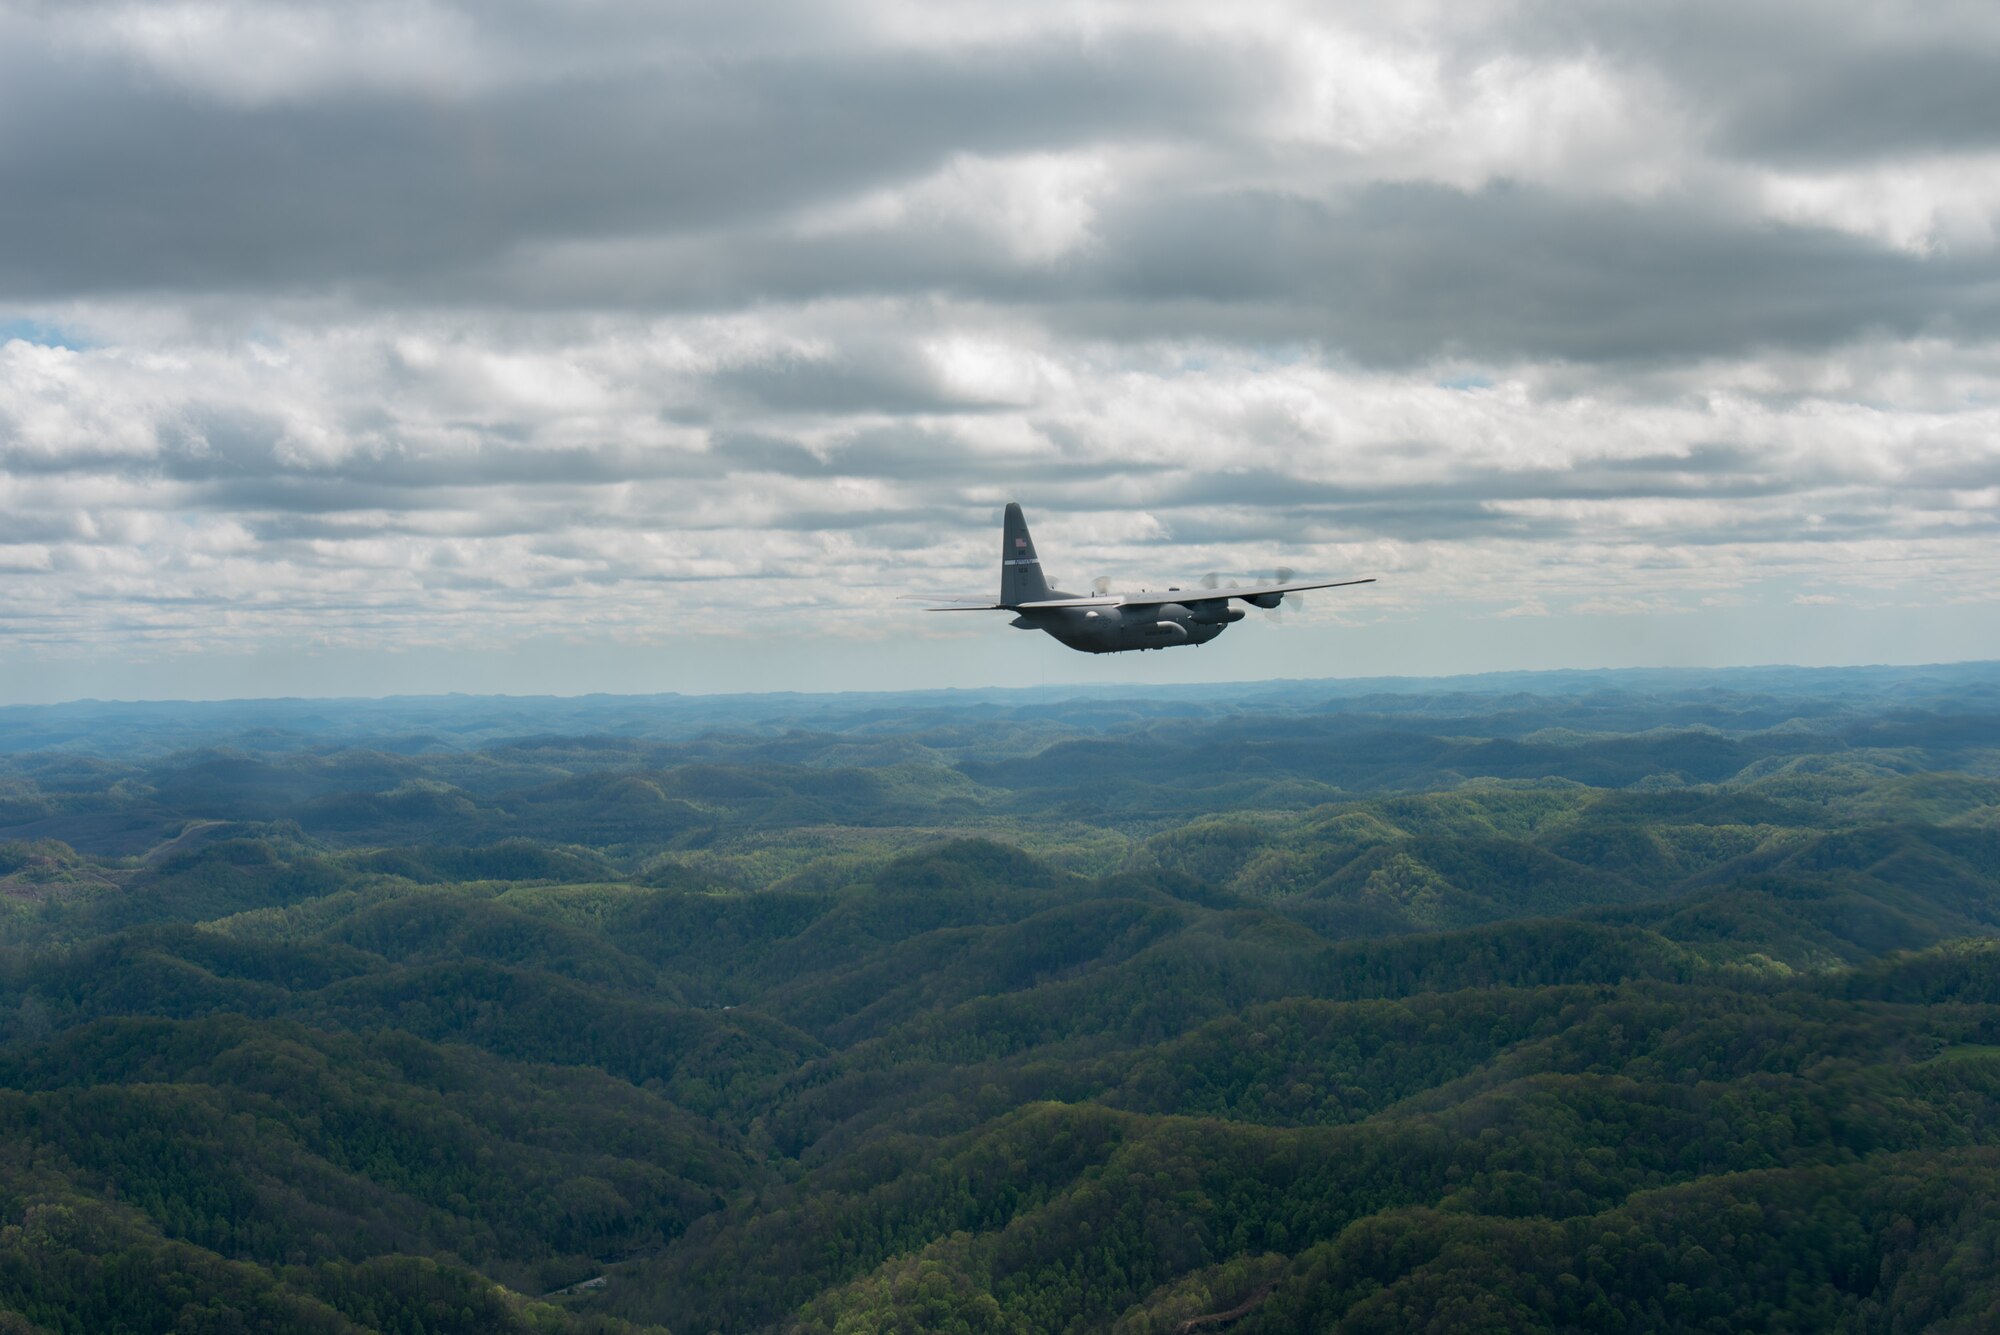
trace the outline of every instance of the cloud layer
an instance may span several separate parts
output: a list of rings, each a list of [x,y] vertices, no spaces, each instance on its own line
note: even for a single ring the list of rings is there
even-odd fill
[[[1591,624],[1609,645],[1641,618],[1695,624],[1771,596],[1797,608],[1933,608],[1936,626],[1994,617],[2000,500],[2000,21],[1988,6],[1410,4],[1344,18],[1307,5],[1124,4],[689,6],[76,0],[1,6],[0,218],[0,667],[127,659],[166,657],[428,647],[474,654],[550,636],[645,645],[706,634],[880,643],[911,633],[980,645],[1000,628],[908,626],[884,602],[907,585],[984,591],[998,503],[1027,502],[1052,565],[1070,583],[1292,568],[1385,576],[1368,600],[1313,608],[1307,621]],[[1433,650],[1406,671],[1507,666]],[[1800,658],[1896,656],[1823,638]]]

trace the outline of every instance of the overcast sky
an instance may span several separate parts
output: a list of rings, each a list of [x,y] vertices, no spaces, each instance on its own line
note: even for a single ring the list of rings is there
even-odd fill
[[[551,0],[0,0],[0,701],[253,695],[784,689],[1440,673],[1563,665],[1907,662],[2000,656],[2000,6],[1978,3],[1416,3],[689,3]],[[1175,653],[1086,657],[983,616],[925,617],[898,592],[991,593],[1005,500],[1026,505],[1047,570],[1071,589],[1272,572],[1381,579]]]

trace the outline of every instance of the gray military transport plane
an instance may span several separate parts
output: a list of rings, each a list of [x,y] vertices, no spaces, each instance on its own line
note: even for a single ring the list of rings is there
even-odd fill
[[[1286,593],[1375,582],[1372,578],[1329,582],[1287,582],[1250,587],[1215,587],[1212,582],[1195,589],[1170,588],[1164,592],[1100,593],[1085,597],[1050,588],[1044,576],[1020,505],[1010,502],[1005,508],[1000,595],[997,603],[932,607],[929,611],[1009,611],[1017,614],[1011,626],[1043,631],[1070,648],[1095,654],[1206,643],[1247,614],[1228,605],[1233,597],[1263,609],[1277,609]]]

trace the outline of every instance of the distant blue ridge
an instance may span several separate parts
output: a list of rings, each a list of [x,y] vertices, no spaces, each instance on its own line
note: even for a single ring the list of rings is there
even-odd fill
[[[1802,717],[1831,718],[1888,710],[1952,719],[1980,735],[2000,713],[2000,661],[1947,664],[1826,667],[1643,668],[1516,671],[1440,677],[1391,677],[1183,684],[1104,683],[893,692],[537,696],[465,695],[212,701],[78,701],[0,706],[0,756],[46,751],[130,756],[221,744],[248,752],[283,752],[314,745],[366,745],[397,752],[469,749],[527,737],[556,735],[682,741],[719,733],[777,736],[791,730],[887,735],[1006,722],[1087,734],[1111,732],[1152,719],[1240,715],[1401,718],[1411,727],[1499,710],[1528,732],[1561,718],[1568,726],[1623,732],[1666,726],[1753,732]]]

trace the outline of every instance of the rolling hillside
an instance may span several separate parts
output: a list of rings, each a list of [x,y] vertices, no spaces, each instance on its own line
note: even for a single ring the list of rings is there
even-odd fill
[[[978,701],[970,718],[913,701],[731,703],[703,730],[683,710],[597,704],[614,731],[569,736],[509,703],[510,736],[437,730],[477,710],[319,707],[319,733],[245,739],[166,717],[116,738],[42,717],[0,771],[0,1330],[1083,1331],[1453,1329],[1988,1329],[2000,1315],[1991,1202],[2000,1165],[2000,677],[1953,674],[1509,682],[1506,690],[1323,694],[1304,684],[1228,707],[1176,698]]]

